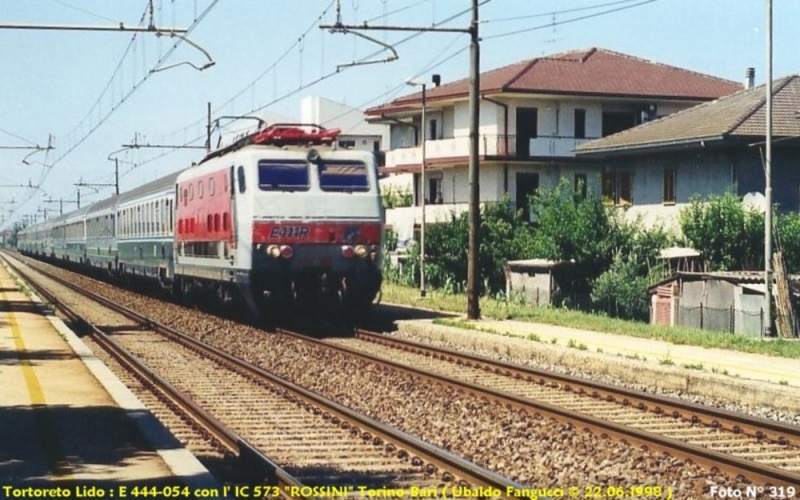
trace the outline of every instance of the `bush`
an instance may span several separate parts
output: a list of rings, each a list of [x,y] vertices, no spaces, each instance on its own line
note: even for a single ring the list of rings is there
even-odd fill
[[[680,226],[684,239],[683,244],[701,252],[707,269],[712,270],[750,270],[763,268],[764,242],[764,214],[754,209],[745,208],[737,196],[731,193],[719,196],[712,196],[705,200],[695,197],[689,206],[683,209],[680,214]]]
[[[499,292],[505,290],[505,277],[503,267],[506,261],[532,256],[533,230],[521,217],[510,210],[508,200],[502,202],[488,203],[483,207],[481,215],[480,256],[478,267],[484,282],[479,284],[482,294]],[[467,274],[469,221],[468,212],[452,214],[449,221],[426,226],[426,239],[425,258],[426,282],[432,287],[454,292],[462,291],[466,288]],[[409,263],[419,270],[419,252],[417,246],[409,252]]]

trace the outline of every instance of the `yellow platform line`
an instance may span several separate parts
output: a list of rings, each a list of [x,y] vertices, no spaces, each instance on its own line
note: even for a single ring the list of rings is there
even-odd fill
[[[7,310],[8,320],[25,382],[27,387],[36,421],[38,433],[41,439],[44,453],[54,475],[59,479],[70,480],[74,479],[68,464],[61,449],[52,416],[47,407],[43,391],[39,380],[29,359],[24,356],[27,351],[15,314],[9,310],[6,292],[2,292],[2,307]]]

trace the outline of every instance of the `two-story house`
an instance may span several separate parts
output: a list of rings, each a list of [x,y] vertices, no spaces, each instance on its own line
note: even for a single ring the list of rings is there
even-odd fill
[[[646,222],[670,225],[676,223],[680,210],[696,196],[704,197],[731,192],[745,198],[749,193],[764,194],[765,182],[764,166],[766,121],[766,93],[763,85],[741,91],[641,126],[580,146],[577,155],[598,161],[606,175],[623,173],[633,179],[633,204],[629,212],[643,216]],[[783,210],[800,210],[800,172],[797,168],[800,144],[800,75],[791,75],[772,82],[772,115],[773,151],[772,173],[773,201]]]
[[[630,200],[631,178],[623,172],[611,178],[602,175],[602,169],[593,159],[575,158],[574,150],[579,145],[740,90],[742,84],[598,48],[592,48],[532,59],[482,73],[480,79],[480,112],[479,147],[481,202],[497,201],[507,195],[518,208],[527,210],[527,197],[537,189],[553,187],[565,176],[582,192],[614,192],[613,203],[624,204]],[[460,80],[429,87],[426,93],[426,123],[422,124],[422,93],[418,92],[366,110],[367,121],[390,125],[389,146],[382,171],[389,176],[405,175],[416,206],[387,210],[387,223],[397,226],[420,220],[419,206],[422,196],[427,201],[427,221],[443,220],[453,211],[467,210],[468,199],[469,106],[469,80]],[[421,148],[419,139],[422,126],[426,132],[426,183],[420,186]],[[613,188],[602,189],[601,182],[614,182]]]

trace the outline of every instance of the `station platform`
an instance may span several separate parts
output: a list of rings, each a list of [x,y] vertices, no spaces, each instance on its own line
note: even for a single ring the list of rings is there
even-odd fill
[[[665,341],[523,321],[484,319],[466,322],[467,329],[437,324],[433,319],[397,320],[397,326],[400,331],[481,351],[503,354],[513,363],[515,358],[533,359],[543,363],[599,374],[607,374],[630,383],[686,393],[719,398],[739,403],[764,405],[796,413],[800,411],[800,359],[796,359],[722,349],[676,344]]]
[[[134,488],[179,488],[183,491],[218,488],[217,482],[194,456],[183,448],[172,435],[60,319],[47,312],[46,307],[5,266],[0,266],[0,411],[0,498],[41,495],[53,488],[67,488],[73,497],[88,496],[120,497],[130,496]]]

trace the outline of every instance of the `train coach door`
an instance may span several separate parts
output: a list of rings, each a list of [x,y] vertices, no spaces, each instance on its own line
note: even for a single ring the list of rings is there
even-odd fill
[[[225,188],[229,193],[230,207],[229,211],[230,215],[230,238],[229,243],[232,251],[230,257],[232,265],[235,260],[235,251],[237,247],[237,227],[235,187],[235,168],[233,164],[229,168],[229,174],[225,184]],[[225,221],[223,221],[224,226]]]

